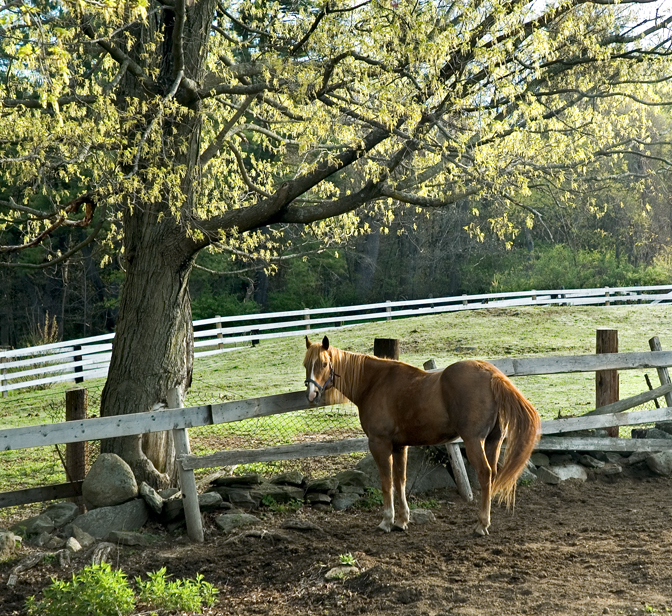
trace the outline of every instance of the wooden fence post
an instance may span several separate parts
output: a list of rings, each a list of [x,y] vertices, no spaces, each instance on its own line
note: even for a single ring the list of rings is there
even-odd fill
[[[657,368],[657,371],[661,385],[666,385],[671,383],[669,372],[667,368]],[[653,351],[662,351],[662,346],[658,337],[655,336],[649,340],[650,349]],[[668,407],[672,407],[672,392],[668,392],[665,396],[666,404]]]
[[[72,443],[66,444],[65,463],[67,480],[71,483],[84,480],[87,471],[88,459],[88,441]],[[88,409],[88,392],[86,388],[67,389],[65,396],[66,405],[65,416],[66,421],[74,421],[87,419]],[[81,505],[83,501],[81,497],[73,497],[71,500]]]
[[[83,366],[79,365],[80,366],[75,366],[74,371],[75,373],[79,373],[83,372]],[[75,377],[74,380],[76,384],[82,383],[85,379],[82,377]],[[74,362],[82,362],[82,356],[80,355],[74,355]],[[73,348],[74,351],[81,351],[81,345],[74,345]]]
[[[219,341],[217,347],[219,349],[223,349],[224,347],[223,341],[222,324],[219,320],[216,324],[217,333],[217,337]],[[219,319],[221,318],[220,315],[217,315],[216,318]]]
[[[386,319],[387,321],[391,321],[391,316],[392,312],[391,301],[387,299],[386,304],[387,304],[386,309],[387,316]]]
[[[605,306],[610,306],[610,299],[609,301],[610,295],[610,290],[608,286],[606,286],[605,289]]]
[[[399,358],[399,339],[377,338],[374,341],[374,355],[377,357],[398,360]]]
[[[188,536],[192,541],[203,542],[204,536],[195,479],[193,470],[184,470],[179,457],[190,454],[190,449],[188,435],[186,428],[172,429],[178,468]],[[168,392],[167,403],[169,408],[182,408],[181,396],[178,389],[174,388]]]
[[[596,372],[596,409],[611,404],[619,400],[619,378],[617,370],[602,370]],[[596,354],[609,353],[618,353],[618,330],[605,328],[601,328],[596,330]],[[607,428],[607,432],[610,437],[618,437],[619,431],[618,427]]]
[[[309,309],[305,309],[304,320],[306,321],[305,328],[306,330],[310,330],[310,316]]]

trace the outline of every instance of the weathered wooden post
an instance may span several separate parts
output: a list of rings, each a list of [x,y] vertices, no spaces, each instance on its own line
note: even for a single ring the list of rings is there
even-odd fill
[[[387,316],[386,319],[387,321],[391,321],[392,309],[390,300],[387,300],[386,303],[387,304],[386,309]]]
[[[668,368],[663,367],[661,368],[657,368],[657,371],[661,385],[667,385],[671,383],[671,381]],[[662,351],[662,346],[658,337],[655,336],[649,340],[650,349],[653,351]],[[666,406],[672,407],[672,392],[665,393]]]
[[[399,339],[377,338],[374,341],[374,355],[377,357],[398,360],[399,358]]]
[[[619,378],[617,370],[601,370],[596,372],[596,409],[618,401],[619,399]],[[596,332],[596,353],[618,353],[618,330],[605,328],[599,328]],[[609,437],[618,437],[619,431],[618,427],[614,426],[606,429]]]
[[[219,342],[218,343],[217,347],[218,349],[222,349],[224,348],[223,339],[222,327],[222,323],[223,322],[219,321],[216,323],[217,337]],[[219,319],[221,318],[220,315],[217,315],[216,318]]]
[[[172,430],[173,436],[183,502],[188,536],[192,541],[203,542],[204,536],[194,472],[183,468],[180,456],[190,454],[188,434],[185,428]],[[182,400],[178,388],[168,391],[167,402],[169,408],[182,408]]]
[[[304,320],[306,321],[305,328],[306,330],[310,330],[310,313],[309,309],[305,309]]]
[[[72,483],[84,480],[86,475],[88,463],[88,441],[83,442],[69,443],[66,446],[65,458],[66,476],[68,481]],[[66,405],[65,414],[66,421],[72,421],[83,420],[87,418],[88,410],[88,390],[85,388],[67,389],[65,396]],[[74,497],[70,500],[77,503],[81,506],[83,502],[82,497]]]
[[[461,452],[459,446],[455,443],[447,443],[445,446],[448,454],[458,492],[462,498],[469,502],[473,501],[473,495]],[[436,360],[432,359],[423,364],[423,368],[427,371],[437,369]]]

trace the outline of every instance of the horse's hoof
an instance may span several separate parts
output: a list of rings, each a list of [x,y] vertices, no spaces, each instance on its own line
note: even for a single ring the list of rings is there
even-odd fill
[[[388,533],[392,530],[392,526],[390,523],[380,522],[382,523],[377,526],[377,530],[387,533]]]
[[[482,536],[490,535],[489,534],[488,528],[484,527],[479,523],[478,523],[474,529],[474,533],[477,535]]]
[[[394,524],[391,530],[397,532],[406,532],[407,530],[407,525],[400,525]]]

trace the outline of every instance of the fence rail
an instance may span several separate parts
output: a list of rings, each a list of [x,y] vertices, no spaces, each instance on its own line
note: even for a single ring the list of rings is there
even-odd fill
[[[564,289],[467,295],[392,302],[382,302],[365,305],[207,318],[193,321],[195,357],[202,357],[243,349],[242,344],[306,334],[307,329],[318,332],[353,326],[362,323],[466,310],[547,305],[610,305],[614,303],[638,303],[648,305],[672,303],[672,285],[581,289]],[[110,333],[81,339],[21,349],[0,350],[0,391],[4,397],[10,391],[61,382],[88,380],[107,376],[114,334]]]

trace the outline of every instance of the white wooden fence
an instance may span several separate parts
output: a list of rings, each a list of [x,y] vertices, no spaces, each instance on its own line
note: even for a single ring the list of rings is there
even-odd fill
[[[173,408],[156,412],[97,418],[37,426],[0,430],[0,451],[64,444],[169,430],[174,431],[189,537],[202,542],[203,534],[193,473],[195,469],[262,461],[267,461],[365,451],[368,439],[363,438],[280,446],[261,450],[224,451],[205,456],[194,456],[189,452],[188,428],[236,421],[313,408],[307,401],[304,391],[189,408],[179,408],[180,400],[173,396],[169,402]],[[492,360],[508,376],[518,376],[618,369],[654,368],[663,370],[672,365],[672,351],[655,351],[644,353],[623,353],[561,357]],[[672,420],[672,405],[650,410],[623,412],[660,396],[671,400],[672,384],[665,383],[658,388],[595,410],[581,417],[542,421],[542,435],[557,434],[591,428],[644,424],[659,421]],[[568,438],[542,436],[537,448],[546,450],[659,451],[672,449],[672,439],[637,439],[574,437]],[[0,493],[0,507],[76,495],[82,486],[63,485]]]
[[[242,349],[257,341],[304,335],[307,329],[320,332],[367,322],[474,309],[545,305],[610,305],[616,303],[635,303],[649,305],[672,302],[672,285],[657,286],[531,291],[470,295],[392,302],[384,302],[364,305],[221,317],[193,321],[195,358]],[[78,382],[107,376],[114,333],[22,349],[0,350],[0,391],[4,397],[9,391],[30,388],[53,383],[73,381]]]

